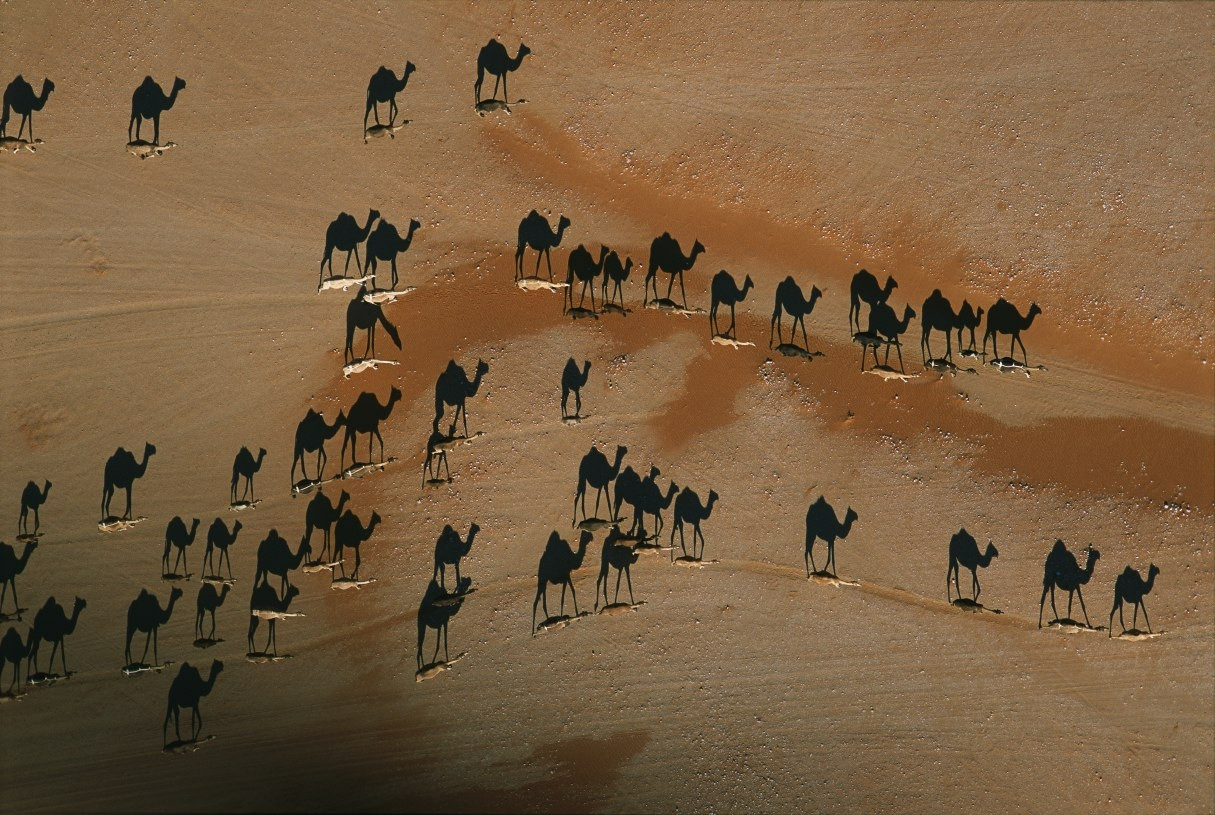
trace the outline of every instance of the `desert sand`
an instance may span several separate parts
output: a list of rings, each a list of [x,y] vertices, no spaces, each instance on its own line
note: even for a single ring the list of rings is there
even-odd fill
[[[1212,7],[1208,4],[345,4],[71,5],[12,1],[0,10],[1,78],[54,79],[55,91],[35,118],[38,152],[0,155],[0,455],[0,509],[11,545],[24,483],[52,480],[39,544],[19,578],[22,637],[45,598],[88,600],[66,654],[72,677],[0,704],[3,811],[373,810],[748,812],[1211,812],[1215,795],[1215,283]],[[643,474],[720,497],[703,526],[705,563],[680,569],[667,551],[642,551],[630,572],[637,608],[531,634],[537,563],[552,530],[568,540],[579,462],[592,445]],[[245,638],[258,543],[274,528],[295,548],[308,499],[288,491],[294,427],[310,406],[331,419],[367,390],[384,400],[394,386],[403,396],[382,428],[387,468],[324,488],[382,524],[361,548],[363,587],[334,592],[327,573],[292,573],[298,617],[277,622],[278,662],[247,662]],[[918,309],[932,290],[986,307],[1000,297],[1042,313],[1022,336],[1033,371],[939,375],[921,365],[918,318],[902,340],[907,382],[862,374],[848,327],[849,280],[860,267],[898,280],[889,304]],[[346,292],[315,289],[327,223],[344,210],[362,223],[371,207],[400,228],[422,223],[398,265],[405,294],[382,308],[401,333],[401,350],[378,334],[379,367],[342,377]],[[513,285],[516,227],[530,209],[572,221],[551,261],[561,280],[572,248],[610,246],[636,264],[623,292],[630,312],[571,321],[555,293]],[[1146,605],[1156,637],[1139,640],[1037,627],[1044,559],[1058,537],[1075,553],[1101,550],[1083,597],[1093,626],[1107,625],[1115,577],[1127,566],[1161,569]],[[711,343],[707,318],[643,309],[640,292],[651,239],[664,232],[707,249],[685,276],[688,305],[709,309],[709,281],[720,268],[756,284],[737,310],[739,349]],[[166,600],[159,562],[172,516],[202,520],[181,602],[157,636],[164,671],[123,676],[126,609],[143,588]],[[474,588],[447,626],[452,664],[417,681],[417,617],[444,524],[464,534],[474,520],[481,529],[460,570]],[[448,451],[451,483],[419,489],[437,376],[451,360],[490,368],[466,412],[473,441]],[[237,581],[217,616],[219,644],[192,647],[204,532],[216,516],[244,526],[230,553]],[[164,754],[161,731],[169,685],[183,661],[205,670],[217,657],[226,666],[204,703],[199,750]],[[132,499],[140,525],[108,536],[97,530],[103,464],[117,446],[140,452],[147,441],[158,448]],[[813,358],[783,356],[766,344],[775,286],[788,275],[825,293],[806,322]],[[188,83],[160,124],[164,154],[142,161],[124,151],[131,92],[149,73],[168,90],[176,76]],[[962,527],[1000,554],[980,575],[985,613],[968,613],[941,598],[950,537]],[[858,520],[835,549],[839,586],[805,577],[806,509],[820,496]],[[508,79],[513,111],[473,112],[476,52],[493,37],[533,51]],[[363,144],[365,83],[380,64],[400,73],[407,59],[418,67],[397,100],[404,129]],[[253,510],[228,509],[231,463],[240,446],[267,449]],[[560,373],[568,357],[592,362],[579,424],[560,421]],[[594,609],[602,530],[572,577],[580,611]],[[326,445],[333,474],[341,436]]]

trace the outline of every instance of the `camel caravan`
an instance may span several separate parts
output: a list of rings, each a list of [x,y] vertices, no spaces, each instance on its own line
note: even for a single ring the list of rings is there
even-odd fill
[[[649,563],[640,560],[645,552],[668,552],[668,563],[698,568],[721,561],[705,559],[706,527],[713,538],[714,511],[742,498],[664,478],[659,468],[626,466],[627,445],[606,454],[593,443],[578,464],[570,527],[578,533],[576,546],[554,529],[539,549],[531,634],[563,628],[584,617],[638,609]],[[311,406],[296,427],[290,471],[290,497],[309,495],[297,544],[270,527],[257,546],[249,596],[246,658],[251,664],[284,660],[277,647],[277,623],[304,615],[291,609],[304,590],[292,574],[328,574],[331,589],[363,588],[375,580],[359,573],[370,542],[385,519],[376,510],[356,512],[350,491],[325,492],[331,480],[370,476],[397,459],[385,454],[384,429],[403,395],[392,385],[385,395],[366,390],[330,420]],[[925,369],[956,373],[953,333],[959,359],[987,358],[999,370],[1031,370],[1022,336],[1043,310],[1034,303],[1025,312],[1002,297],[985,309],[963,300],[959,308],[935,288],[919,309],[890,302],[899,284],[861,269],[851,276],[848,335],[861,346],[861,371],[906,380],[901,339],[918,316]],[[401,361],[376,358],[377,329],[401,352],[401,335],[387,308],[399,294],[398,260],[410,249],[421,222],[411,217],[403,233],[372,207],[362,220],[342,211],[327,226],[316,291],[357,289],[346,307],[344,375]],[[575,318],[630,314],[625,291],[635,260],[607,246],[579,243],[568,251],[564,280],[554,279],[552,256],[573,224],[563,213],[553,221],[533,208],[518,224],[513,280],[523,291],[563,291],[562,313]],[[711,342],[739,349],[755,342],[740,339],[736,307],[759,296],[753,277],[721,269],[709,279],[709,309],[689,305],[684,279],[707,249],[697,237],[664,232],[652,239],[644,267],[642,308],[688,317],[707,314]],[[446,523],[434,545],[434,568],[417,611],[417,682],[442,674],[468,652],[448,653],[449,624],[476,589],[461,569],[483,527],[473,521],[464,533]],[[188,550],[196,540],[203,519],[177,515],[166,526],[160,566],[162,580],[170,582],[167,598],[142,587],[127,609],[124,676],[158,673],[173,662],[159,660],[158,634],[189,586]],[[14,668],[4,699],[16,697],[26,685],[49,685],[70,677],[65,650],[87,602],[77,596],[69,614],[53,595],[38,609],[27,631],[11,625],[0,639],[0,670]],[[422,486],[453,483],[448,455],[486,432],[469,432],[468,400],[477,397],[491,366],[478,359],[472,373],[452,359],[435,380],[433,423],[425,443]],[[208,528],[195,607],[194,648],[213,648],[224,643],[216,616],[237,584],[229,554],[244,526],[216,517]],[[1100,552],[1088,546],[1078,558],[1058,539],[1045,559],[1038,625],[1042,628],[1048,594],[1056,629],[1093,631],[1081,591],[1093,578]],[[0,541],[0,621],[24,621],[16,590],[43,537],[41,511],[47,505],[52,482],[29,481],[22,493],[18,526],[22,552]],[[837,574],[836,544],[849,538],[862,516],[849,505],[840,512],[821,494],[806,509],[803,553],[806,580],[857,587]],[[162,734],[165,750],[192,749],[202,742],[200,701],[213,693],[224,662],[212,660],[207,677],[184,660],[170,686]],[[811,348],[806,322],[827,289],[787,276],[775,288],[768,347],[809,360],[824,353]],[[146,519],[132,514],[132,485],[145,476],[157,447],[147,441],[140,457],[120,447],[104,462],[100,530],[116,534]],[[992,540],[984,547],[963,527],[947,542],[946,604],[969,611],[999,613],[980,604],[979,570],[991,568],[1000,555]],[[132,94],[127,149],[142,160],[161,155],[176,143],[160,143],[161,115],[173,107],[187,82],[176,77],[168,93],[148,75]],[[525,102],[508,96],[507,82],[532,51],[521,42],[513,58],[498,40],[491,40],[476,54],[475,111],[481,116]],[[410,119],[398,119],[398,98],[418,68],[407,60],[400,75],[381,65],[366,85],[363,142],[396,134]],[[38,93],[19,75],[4,91],[0,144],[6,150],[36,152],[32,114],[43,109],[56,85],[46,78]],[[1107,634],[1117,613],[1124,638],[1154,637],[1144,603],[1161,571],[1151,563],[1146,579],[1129,564],[1116,578]],[[570,356],[560,375],[560,417],[568,425],[579,425],[593,361]],[[241,446],[230,469],[229,508],[255,508],[254,480],[270,453]],[[602,534],[592,613],[579,608],[574,580],[596,536]],[[342,440],[336,474],[326,478],[327,446],[340,432]],[[562,587],[556,615],[549,614],[549,587]],[[181,709],[191,710],[189,739],[181,739]],[[125,490],[124,513],[110,513],[116,491]],[[496,78],[489,100],[481,97],[486,73]],[[5,133],[13,114],[22,116],[16,138]],[[44,643],[51,645],[47,672],[38,669]],[[970,598],[963,596],[961,569],[971,572]],[[333,273],[333,253],[346,253],[341,275]],[[1069,595],[1065,616],[1056,607],[1056,591]],[[136,661],[131,645],[142,632],[145,647]],[[827,547],[821,569],[814,555],[819,541]],[[141,125],[152,121],[152,141],[141,139]],[[424,647],[431,630],[436,642],[428,660]],[[535,268],[526,274],[527,251],[536,253]],[[266,623],[264,645],[255,645],[262,621]],[[1008,337],[1008,356],[999,356],[998,343]],[[1126,630],[1124,611],[1130,604],[1133,626]],[[356,355],[357,332],[364,332],[361,356]],[[587,515],[587,497],[594,490],[593,510]],[[1075,599],[1084,622],[1072,618]],[[171,718],[177,740],[166,739]],[[619,601],[622,579],[629,603]],[[564,612],[568,591],[573,614]],[[900,370],[889,366],[893,350]],[[974,332],[984,328],[979,349]],[[13,611],[5,611],[10,588]],[[1140,611],[1147,629],[1136,627]]]

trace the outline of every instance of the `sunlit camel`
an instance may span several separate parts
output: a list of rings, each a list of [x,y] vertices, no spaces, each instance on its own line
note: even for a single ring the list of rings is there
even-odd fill
[[[988,309],[986,327],[983,339],[982,352],[986,354],[987,342],[991,340],[993,355],[997,355],[996,341],[998,334],[1011,334],[1009,357],[1013,354],[1014,344],[1019,345],[1022,351],[1024,364],[1028,365],[1027,355],[1019,333],[1028,329],[1041,310],[1036,303],[1032,304],[1026,316],[1022,317],[1017,308],[1002,298]]]
[[[567,405],[569,395],[573,393],[575,400],[575,412],[572,418],[579,418],[581,413],[581,404],[580,391],[586,384],[589,378],[589,371],[592,363],[585,359],[581,371],[575,359],[571,357],[567,361],[562,373],[561,382],[561,411],[563,419],[568,418]]]
[[[306,453],[317,452],[317,470],[316,481],[323,481],[323,471],[327,458],[323,444],[337,434],[339,430],[346,426],[347,420],[344,409],[340,411],[338,416],[331,425],[326,424],[322,414],[310,408],[303,419],[299,423],[295,434],[293,460],[291,474],[292,485],[296,485],[295,474],[297,463],[305,480],[308,480],[304,458]]]
[[[723,269],[714,276],[711,283],[711,306],[709,317],[711,336],[718,336],[730,338],[735,337],[735,305],[745,299],[749,291],[754,285],[748,273],[740,290],[731,274]],[[724,332],[720,332],[717,320],[717,310],[720,305],[729,305],[731,313],[731,320],[729,328]]]
[[[703,559],[704,538],[700,526],[703,521],[708,519],[719,496],[715,491],[711,490],[706,503],[702,503],[697,493],[686,486],[674,500],[673,525],[670,542],[673,560],[673,546],[675,533],[679,532],[683,556],[688,557],[685,545],[684,530],[685,522],[692,527],[693,541],[692,560],[698,561]],[[696,543],[699,538],[700,550],[698,555]]]
[[[186,558],[186,548],[193,544],[201,519],[193,518],[191,527],[187,530],[185,522],[180,516],[174,516],[167,525],[166,529],[162,561],[162,575],[166,576],[175,575],[186,575],[188,571],[188,562]],[[179,551],[171,572],[168,564],[170,552],[174,547]],[[185,566],[181,572],[177,572],[178,566]]]
[[[367,88],[365,113],[363,126],[366,131],[368,116],[374,111],[376,124],[380,124],[378,113],[378,104],[383,103],[389,103],[389,125],[393,124],[398,111],[395,99],[397,94],[404,91],[410,76],[416,69],[412,62],[407,61],[399,81],[392,70],[382,65],[371,77]]]
[[[51,80],[44,78],[40,94],[35,95],[32,86],[19,74],[9,83],[3,95],[3,111],[0,115],[0,136],[5,135],[8,122],[10,121],[10,112],[14,111],[22,117],[17,139],[20,139],[28,121],[29,129],[29,143],[35,141],[32,129],[32,112],[42,110],[55,86]]]
[[[847,508],[843,522],[839,521],[832,506],[826,501],[824,496],[820,496],[809,508],[806,517],[806,533],[804,559],[806,563],[807,578],[811,576],[812,566],[815,574],[819,574],[813,558],[813,548],[816,540],[821,539],[828,545],[828,556],[825,573],[835,577],[834,547],[836,540],[847,538],[858,515],[851,507]]]
[[[223,669],[223,663],[219,660],[213,660],[207,680],[203,680],[198,670],[188,662],[183,663],[169,690],[167,707],[162,732],[163,741],[167,745],[167,727],[171,717],[174,721],[176,740],[181,743],[179,724],[181,708],[191,709],[191,742],[197,741],[202,727],[202,719],[199,707],[201,698],[210,694],[219,674]]]
[[[532,52],[526,45],[521,43],[515,57],[510,58],[505,46],[496,39],[492,39],[479,50],[477,61],[477,78],[475,84],[475,104],[479,105],[481,101],[481,90],[484,76],[487,72],[495,77],[495,84],[491,100],[496,98],[497,87],[500,81],[503,89],[503,101],[509,104],[507,92],[507,75],[518,69],[524,58]]]
[[[806,349],[808,352],[808,341],[804,319],[811,314],[818,299],[822,298],[822,292],[813,285],[809,299],[804,298],[801,289],[792,276],[788,276],[776,286],[775,303],[770,326],[770,336],[769,347],[772,348],[773,333],[779,344],[783,344],[781,333],[782,312],[788,313],[792,319],[791,334],[791,344],[794,340],[798,325],[801,325]]]
[[[398,283],[397,256],[410,248],[414,234],[422,226],[418,220],[411,218],[406,235],[403,239],[393,224],[381,219],[367,239],[366,251],[367,259],[366,263],[368,273],[373,276],[377,275],[378,263],[383,260],[391,263],[391,289],[395,290]],[[378,286],[378,277],[375,282]]]
[[[126,505],[123,520],[131,519],[131,489],[134,481],[145,474],[150,457],[156,453],[156,447],[150,443],[146,443],[142,461],[136,462],[133,454],[120,447],[116,451],[105,463],[102,504],[102,521],[110,518],[110,502],[116,489],[124,489],[126,493]]]
[[[461,583],[460,562],[471,550],[475,536],[481,529],[475,522],[470,525],[466,540],[462,540],[458,532],[449,524],[445,525],[435,544],[433,579],[438,579],[445,590],[445,568],[449,565],[454,566],[457,584]]]
[[[681,286],[682,303],[686,306],[686,295],[684,291],[683,273],[692,268],[698,255],[706,250],[699,240],[695,240],[690,255],[684,256],[678,242],[667,231],[652,241],[645,280],[643,303],[648,305],[648,295],[652,284],[656,301],[658,299],[656,274],[660,270],[670,275],[666,299],[669,300],[675,278],[678,276]]]
[[[606,457],[593,445],[580,461],[577,490],[574,498],[572,527],[577,524],[577,512],[581,501],[582,517],[586,519],[585,506],[585,496],[588,485],[596,489],[595,513],[597,514],[601,497],[606,491],[607,505],[610,510],[612,503],[611,484],[619,474],[622,460],[627,452],[627,446],[617,446],[614,463],[609,463]]]
[[[229,553],[229,548],[235,541],[242,527],[241,521],[235,521],[230,532],[223,519],[217,517],[208,529],[207,542],[202,568],[204,575],[217,576],[225,561],[228,563],[229,579],[233,578]],[[217,568],[213,558],[214,550],[219,550],[219,563]]]
[[[401,340],[396,327],[386,316],[381,305],[364,299],[367,293],[366,285],[361,285],[357,293],[347,306],[346,323],[346,340],[344,354],[344,362],[349,365],[354,359],[353,345],[355,330],[364,330],[367,337],[362,359],[375,359],[375,331],[377,324],[381,325],[397,348],[401,349]]]
[[[356,268],[361,274],[362,263],[358,253],[358,246],[368,238],[373,224],[380,216],[378,210],[370,209],[366,223],[363,227],[359,227],[354,217],[343,211],[327,226],[325,247],[320,265],[318,288],[323,284],[325,267],[328,263],[331,278],[333,277],[332,262],[332,255],[335,249],[346,252],[346,262],[344,267],[343,276],[347,275],[352,252],[356,262]]]
[[[126,665],[143,664],[150,644],[154,654],[154,665],[160,665],[158,655],[157,634],[159,627],[170,619],[175,604],[183,595],[183,591],[177,587],[172,587],[167,605],[162,609],[156,596],[143,589],[128,608],[125,653]],[[133,661],[131,655],[131,643],[136,631],[146,633],[145,648],[138,664]]]
[[[532,612],[532,632],[536,630],[536,610],[538,605],[542,605],[546,621],[551,618],[547,609],[547,596],[546,589],[548,584],[562,585],[560,615],[564,613],[564,596],[568,587],[574,603],[575,616],[579,615],[576,599],[576,594],[571,577],[572,572],[580,568],[584,560],[587,547],[593,536],[590,531],[581,532],[577,551],[573,550],[568,542],[560,537],[557,531],[552,531],[540,559],[537,574],[537,589]]]
[[[32,665],[34,673],[38,673],[38,655],[40,644],[44,641],[53,643],[48,668],[53,670],[53,660],[57,649],[60,652],[64,676],[69,675],[66,665],[66,651],[65,638],[73,633],[77,625],[80,615],[87,605],[84,599],[76,596],[71,617],[67,616],[62,606],[51,596],[36,614],[32,631],[27,666],[27,679]]]
[[[44,504],[48,497],[52,484],[49,480],[45,481],[43,489],[40,490],[35,482],[30,480],[23,490],[21,497],[21,506],[19,518],[19,534],[28,534],[28,513],[32,508],[34,515],[34,534],[37,535],[40,526],[39,511],[40,506]]]
[[[142,120],[151,119],[154,124],[154,132],[153,145],[159,145],[159,127],[161,114],[173,107],[180,91],[186,87],[186,82],[179,77],[175,78],[170,95],[166,95],[160,85],[153,80],[151,76],[146,76],[142,83],[134,90],[132,97],[130,122],[128,128],[128,142],[139,140]],[[134,128],[134,136],[132,139],[132,128]]]
[[[1114,601],[1109,620],[1108,636],[1112,638],[1112,623],[1114,612],[1118,613],[1123,632],[1126,633],[1125,622],[1123,615],[1123,602],[1131,603],[1134,609],[1132,629],[1137,631],[1137,613],[1142,607],[1145,617],[1145,623],[1148,627],[1148,632],[1151,633],[1151,628],[1143,598],[1152,591],[1156,577],[1160,574],[1160,569],[1154,564],[1150,564],[1148,577],[1145,582],[1140,573],[1128,565],[1115,581],[1114,594]]]
[[[466,399],[476,395],[483,378],[489,371],[489,364],[479,359],[475,371],[474,377],[470,382],[464,369],[451,359],[445,369],[437,378],[435,388],[435,419],[436,427],[443,415],[445,406],[456,407],[450,426],[449,436],[454,436],[457,422],[463,417],[464,436],[468,436],[466,405]]]
[[[27,541],[23,548],[22,554],[18,557],[13,547],[6,543],[0,542],[0,612],[2,612],[5,596],[10,585],[14,598],[14,605],[19,619],[21,609],[19,603],[15,581],[17,576],[23,572],[33,552],[37,547],[37,541]]]
[[[1080,568],[1074,556],[1067,549],[1062,540],[1057,539],[1045,562],[1038,628],[1042,628],[1042,613],[1047,595],[1049,591],[1055,620],[1059,620],[1055,600],[1055,587],[1069,592],[1067,619],[1070,619],[1073,597],[1078,593],[1086,625],[1090,625],[1082,595],[1081,586],[1087,584],[1092,576],[1095,565],[1100,556],[1100,552],[1090,546],[1086,550],[1086,562],[1084,568]]]
[[[380,462],[384,462],[384,452],[383,439],[379,429],[380,423],[388,418],[394,406],[403,396],[399,388],[393,386],[385,404],[380,404],[374,392],[364,392],[358,397],[347,415],[346,425],[340,460],[344,467],[346,448],[350,445],[352,460],[352,468],[357,462],[356,446],[358,433],[368,434],[368,463],[372,463],[372,441],[378,439],[380,452]]]
[[[519,222],[517,248],[515,256],[516,280],[523,279],[523,258],[526,247],[530,247],[538,252],[535,273],[537,278],[541,258],[545,260],[548,266],[549,280],[552,281],[552,274],[550,249],[559,246],[564,232],[571,224],[570,220],[564,215],[559,216],[558,229],[554,232],[546,218],[533,209]]]
[[[949,545],[949,563],[947,571],[947,600],[952,601],[950,593],[950,579],[952,575],[953,587],[958,591],[959,599],[962,600],[959,582],[960,567],[968,568],[972,574],[972,600],[977,603],[981,589],[977,576],[977,568],[988,568],[992,559],[998,557],[998,551],[990,541],[985,551],[981,553],[974,537],[963,528],[951,537]]]
[[[898,284],[892,277],[888,276],[885,286],[879,288],[876,278],[865,269],[861,269],[853,277],[850,287],[849,327],[851,332],[856,332],[860,330],[860,304],[863,300],[872,307],[879,303],[884,303]]]
[[[256,459],[247,447],[242,446],[234,459],[230,487],[230,497],[232,505],[237,503],[236,490],[240,478],[245,478],[245,488],[242,494],[242,500],[253,501],[253,477],[260,469],[267,454],[266,448],[260,448]]]

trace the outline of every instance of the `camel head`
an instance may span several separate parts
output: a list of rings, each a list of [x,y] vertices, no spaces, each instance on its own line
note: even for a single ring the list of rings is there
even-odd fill
[[[898,283],[893,277],[888,275],[886,283],[883,289],[884,298],[888,298],[893,289],[898,288]]]
[[[489,372],[489,364],[480,359],[479,359],[477,364],[475,376],[479,377],[483,376]]]
[[[571,226],[571,222],[569,218],[563,215],[561,215],[558,222],[558,227],[556,233],[556,244],[559,244],[564,230]]]
[[[393,386],[390,391],[388,402],[388,406],[390,407],[402,398],[402,392],[397,386]]]
[[[242,524],[238,519],[234,524],[230,533],[232,538],[235,539],[236,536],[242,528]]]
[[[290,585],[285,594],[283,600],[283,607],[284,609],[288,607],[293,599],[300,593],[300,589],[294,585]]]
[[[585,552],[586,548],[593,539],[593,534],[588,530],[583,530],[580,535],[578,551],[579,560]]]
[[[859,518],[858,514],[849,506],[846,511],[844,522],[844,526],[849,526]]]
[[[476,535],[477,535],[481,528],[475,521],[470,526],[467,538],[467,544],[471,547],[472,542]]]
[[[371,225],[378,219],[381,217],[379,211],[373,208],[370,208],[368,218],[366,224],[366,230],[370,230]]]
[[[173,84],[172,89],[172,93],[176,93],[186,88],[186,81],[180,77],[176,77]]]
[[[521,62],[523,58],[532,53],[530,48],[521,42],[521,43],[516,56],[515,61]]]
[[[990,540],[989,541],[984,556],[989,559],[994,558],[998,558],[999,554],[998,550]]]
[[[380,515],[374,510],[365,531],[364,539],[369,538],[374,529],[382,520]]]
[[[585,379],[589,376],[589,372],[591,368],[591,360],[584,360],[584,362],[582,374],[582,378]]]
[[[256,462],[256,465],[259,469],[268,451],[264,448],[259,448],[259,451]]]
[[[1027,326],[1037,315],[1042,313],[1041,308],[1036,303],[1032,303],[1026,317]]]
[[[749,274],[746,275],[739,299],[745,299],[747,291],[755,286]]]
[[[702,243],[697,239],[695,241],[689,256],[691,258],[695,258],[698,254],[703,253],[707,250]]]
[[[210,679],[212,683],[217,676],[224,670],[224,664],[221,660],[215,659],[212,663],[210,671]]]
[[[44,500],[52,486],[52,482],[48,480],[45,480],[44,487],[42,492]]]
[[[815,302],[823,296],[823,292],[816,286],[812,286],[811,294],[808,303],[810,304],[811,308]]]
[[[148,441],[145,446],[144,456],[145,460],[149,458],[157,452],[156,446]]]
[[[170,606],[183,596],[183,590],[178,587],[173,587],[170,594],[169,603]]]
[[[416,67],[411,61],[407,61],[404,70],[403,74],[403,78],[407,79],[416,69]]]
[[[614,471],[619,472],[621,463],[628,450],[627,446],[621,445],[617,447],[615,462],[613,468]]]
[[[48,97],[51,92],[55,90],[55,85],[53,81],[48,78],[44,78],[39,100],[43,101]]]
[[[409,223],[408,232],[408,236],[412,237],[414,232],[421,227],[421,223],[416,219],[411,219]]]
[[[900,325],[900,333],[906,330],[912,319],[916,317],[916,311],[909,305],[905,306],[904,316]]]

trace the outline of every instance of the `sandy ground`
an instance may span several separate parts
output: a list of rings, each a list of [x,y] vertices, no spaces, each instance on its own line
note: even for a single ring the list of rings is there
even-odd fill
[[[26,480],[53,480],[40,545],[17,582],[27,624],[47,596],[89,601],[67,648],[72,678],[0,704],[5,811],[253,810],[1210,812],[1215,795],[1215,421],[1212,140],[1215,13],[1209,5],[742,5],[304,4],[280,14],[254,6],[71,7],[9,2],[0,14],[6,73],[57,84],[36,120],[39,153],[0,156],[1,513],[13,519]],[[579,459],[591,447],[629,447],[623,464],[720,498],[707,522],[704,568],[672,566],[667,552],[642,552],[631,573],[637,609],[530,635],[537,562],[552,529],[567,537]],[[364,521],[376,509],[384,521],[362,550],[364,588],[331,592],[326,574],[294,574],[301,616],[278,624],[279,663],[249,664],[244,639],[257,544],[272,528],[298,542],[306,501],[287,492],[294,427],[309,406],[333,416],[366,389],[384,399],[393,385],[404,394],[383,429],[388,469],[339,483]],[[556,295],[511,285],[516,224],[532,208],[573,221],[552,262],[562,276],[572,247],[609,245],[644,265],[651,238],[664,231],[708,248],[685,278],[689,303],[707,309],[710,275],[723,267],[757,285],[738,309],[739,350],[710,344],[707,320],[640,309],[641,275],[625,284],[630,314],[570,321]],[[920,366],[917,320],[905,339],[906,383],[863,374],[847,330],[848,280],[859,266],[900,281],[890,303],[918,308],[931,290],[986,306],[1001,296],[1043,312],[1023,339],[1038,372],[939,377]],[[142,587],[167,598],[159,570],[165,524],[176,514],[204,522],[188,559],[197,573],[205,530],[215,516],[245,524],[232,553],[238,583],[218,615],[220,644],[192,648],[197,575],[158,638],[163,661],[226,664],[202,710],[210,740],[195,753],[163,755],[158,729],[175,670],[122,677],[125,611]],[[345,294],[314,291],[325,226],[341,210],[363,219],[369,206],[397,225],[423,223],[400,263],[402,283],[418,289],[385,308],[403,336],[400,352],[379,337],[379,356],[401,364],[341,379]],[[1158,639],[1131,641],[1037,629],[1043,560],[1055,538],[1102,552],[1084,596],[1093,624],[1106,624],[1115,576],[1127,565],[1162,569],[1147,605]],[[416,683],[417,619],[440,529],[483,528],[461,568],[476,588],[449,623],[451,669]],[[486,434],[449,453],[452,484],[418,490],[436,377],[450,359],[491,370],[468,405],[470,430]],[[133,498],[146,523],[114,536],[96,531],[102,464],[117,445],[138,451],[149,440],[159,449]],[[123,152],[130,90],[146,75],[189,83],[161,125],[176,149],[144,162]],[[770,352],[765,336],[775,284],[789,274],[826,292],[808,321],[812,361]],[[962,612],[940,598],[949,537],[963,526],[1001,554],[981,576],[986,614]],[[806,507],[820,495],[859,518],[836,552],[842,587],[806,580],[803,561]],[[476,117],[470,105],[476,50],[491,37],[534,50],[509,81],[514,113]],[[407,58],[419,67],[399,101],[405,129],[364,146],[358,130],[367,78],[381,62],[399,72]],[[270,452],[256,483],[261,505],[238,516],[227,508],[230,462],[242,444]],[[593,361],[580,425],[559,422],[559,375],[567,357]],[[594,608],[602,531],[574,576],[580,610]]]

